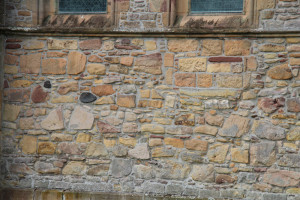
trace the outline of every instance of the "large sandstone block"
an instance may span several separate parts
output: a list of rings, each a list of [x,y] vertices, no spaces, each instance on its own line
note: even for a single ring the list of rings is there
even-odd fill
[[[35,154],[37,150],[37,138],[33,136],[28,136],[26,134],[20,142],[20,146],[22,150],[23,153],[28,154]]]
[[[197,40],[189,39],[173,39],[168,41],[168,47],[169,51],[174,52],[179,52],[196,51],[198,48],[199,42]]]
[[[205,58],[199,57],[201,58],[195,57],[197,58],[184,58],[179,60],[179,70],[185,72],[202,72],[206,71],[206,65],[207,59]]]
[[[222,47],[223,41],[221,40],[203,40],[202,43],[202,55],[205,56],[212,56],[221,55],[222,53],[223,48]]]
[[[218,74],[216,78],[217,83],[218,87],[225,88],[239,88],[243,87],[243,79],[242,75],[222,75]]]
[[[208,151],[207,156],[208,158],[211,162],[224,163],[226,158],[229,147],[229,145],[227,144],[213,144],[215,145],[211,145]]]
[[[21,73],[38,74],[40,72],[41,58],[42,53],[36,53],[38,54],[21,55],[20,58],[20,71]]]
[[[45,119],[41,122],[41,126],[43,129],[50,130],[59,130],[64,128],[64,123],[63,118],[62,111],[59,107],[58,109],[52,110]]]
[[[136,99],[136,95],[117,95],[117,105],[122,106],[120,107],[134,108],[136,105],[135,101]]]
[[[206,165],[194,165],[193,169],[191,173],[191,178],[196,181],[205,182],[205,183],[214,182],[214,165],[210,164]]]
[[[272,67],[269,71],[268,69],[267,75],[271,78],[277,80],[287,80],[292,78],[293,77],[292,74],[291,70],[288,66],[288,64],[281,64],[283,65],[278,65],[274,67]]]
[[[297,127],[290,130],[290,131],[287,135],[287,140],[291,141],[295,141],[300,140],[300,127]]]
[[[137,58],[136,57],[134,70],[138,72],[142,72],[158,75],[162,74],[162,68],[161,70],[162,64],[162,57],[160,53],[154,53],[156,54],[152,54],[143,56]]]
[[[61,74],[65,74],[66,72],[66,63],[67,63],[65,59],[61,58],[57,59],[44,59],[42,62],[42,74],[54,74],[56,75]]]
[[[175,75],[175,85],[181,87],[196,87],[196,74],[188,73],[178,73],[176,74]]]
[[[83,162],[73,161],[71,161],[63,168],[62,173],[62,174],[67,175],[84,175],[86,171],[87,167]]]
[[[79,48],[82,50],[96,50],[101,48],[102,41],[100,40],[102,39],[89,39],[91,40],[87,40],[81,41],[79,43]]]
[[[250,161],[251,165],[258,166],[270,166],[276,161],[275,142],[264,142],[260,143],[251,145],[250,150]]]
[[[69,53],[68,58],[68,60],[67,73],[71,75],[76,75],[81,73],[85,70],[85,66],[87,58],[86,55],[80,53],[76,51],[74,52]]]
[[[71,116],[69,124],[69,128],[72,129],[81,129],[79,130],[86,129],[91,129],[94,121],[94,115],[91,113],[87,111],[81,107],[80,106],[76,106]]]
[[[269,184],[281,187],[297,186],[299,184],[300,180],[300,174],[299,172],[284,170],[270,169],[264,174],[263,178],[264,182]]]
[[[15,122],[17,119],[21,110],[21,106],[16,105],[12,104],[4,104],[4,107],[3,120],[8,121]]]
[[[250,54],[251,42],[247,40],[225,40],[224,49],[225,55],[228,56],[245,56]]]
[[[281,140],[285,138],[285,129],[278,126],[275,126],[271,123],[267,121],[263,120],[258,120],[260,121],[255,120],[252,127],[252,132],[257,136],[262,139],[275,140]]]
[[[78,48],[78,42],[75,40],[62,40],[52,39],[48,39],[47,42],[49,51],[50,50],[61,50],[63,49],[74,50]]]
[[[93,89],[91,89],[94,94],[100,97],[102,96],[106,96],[111,95],[115,93],[115,90],[113,89],[113,85],[99,85],[97,86],[91,88]]]
[[[145,160],[143,159],[148,159],[150,158],[149,151],[147,145],[147,143],[142,143],[144,144],[139,144],[135,146],[135,148],[128,151],[128,155],[131,157],[138,159]]]
[[[221,130],[220,128],[219,135],[223,136],[232,137],[240,137],[244,134],[248,132],[250,127],[249,124],[250,120],[247,118],[236,115],[230,115],[230,116],[225,122],[222,129]]]
[[[185,143],[185,147],[190,150],[205,151],[207,151],[208,146],[208,142],[206,141],[204,141],[196,139],[190,139],[192,140],[187,140]]]

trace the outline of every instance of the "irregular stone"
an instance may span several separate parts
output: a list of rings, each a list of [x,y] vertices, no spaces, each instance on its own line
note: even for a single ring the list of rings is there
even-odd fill
[[[53,57],[63,57],[67,56],[67,53],[61,52],[47,52],[47,56],[48,58]]]
[[[114,72],[124,74],[128,74],[128,70],[129,72],[128,68],[120,65],[110,65],[109,70],[109,72]]]
[[[112,161],[110,171],[111,169],[111,175],[116,178],[120,178],[126,176],[127,176],[131,173],[133,165],[133,162],[131,160],[118,158],[114,158]]]
[[[197,40],[189,39],[173,39],[168,41],[168,47],[169,51],[174,52],[179,52],[196,51],[198,48],[199,42]]]
[[[52,59],[43,59],[42,64],[42,74],[53,74],[58,75],[67,73],[66,72],[66,66],[67,62],[66,60],[62,58],[54,59],[50,58]]]
[[[207,72],[211,73],[224,72],[231,72],[231,63],[224,63],[220,62],[222,63],[212,63],[208,64],[207,68]]]
[[[208,142],[206,141],[204,141],[196,139],[192,139],[190,140],[186,140],[185,143],[185,147],[190,150],[205,151],[207,151],[208,146]]]
[[[127,137],[129,138],[120,137],[119,139],[119,143],[129,147],[135,147],[137,142],[136,138]]]
[[[287,110],[290,112],[296,112],[296,113],[300,112],[300,99],[298,96],[297,98],[293,98],[287,99]]]
[[[164,127],[162,126],[151,124],[142,124],[141,128],[141,132],[144,133],[162,134],[164,134],[165,130],[164,132]]]
[[[19,121],[19,128],[23,130],[34,129],[35,127],[34,125],[35,121],[32,117],[30,118],[20,118]]]
[[[291,130],[290,131],[287,135],[287,140],[291,141],[295,141],[300,140],[300,127],[297,127]]]
[[[99,85],[97,86],[91,88],[93,89],[91,89],[93,93],[100,97],[102,96],[106,96],[111,95],[115,93],[115,90],[114,90],[112,85]]]
[[[300,167],[300,155],[296,154],[284,154],[286,155],[282,155],[284,156],[280,158],[278,165],[281,166],[289,167],[298,168]]]
[[[136,106],[135,99],[136,101],[136,96],[134,95],[117,95],[117,105],[122,107],[133,108]]]
[[[176,118],[175,121],[175,125],[181,125],[190,126],[194,126],[195,124],[195,115],[190,113],[188,114],[182,115]]]
[[[64,129],[64,124],[62,112],[61,108],[57,108],[59,109],[52,110],[45,119],[41,122],[41,126],[43,129],[50,130],[57,130]]]
[[[202,125],[204,126],[199,126],[194,129],[194,133],[199,134],[199,133],[202,134],[212,135],[215,136],[217,134],[218,130],[218,128],[212,126],[206,125]]]
[[[118,76],[107,76],[103,78],[103,83],[106,84],[110,84],[115,83],[122,82],[123,78],[124,77]]]
[[[108,154],[106,147],[102,144],[90,143],[87,148],[85,152],[85,155],[91,157],[107,156]]]
[[[191,174],[191,178],[196,181],[199,181],[207,183],[212,182],[214,182],[214,166],[211,164],[207,164],[209,165],[194,165]]]
[[[52,39],[48,39],[47,41],[48,45],[48,49],[51,50],[60,50],[64,49],[73,50],[77,49],[78,44],[76,40],[62,40]]]
[[[225,144],[213,144],[215,145],[211,145],[208,151],[207,156],[208,158],[211,162],[224,163],[226,158],[229,147],[229,145]]]
[[[185,72],[201,72],[206,71],[206,58],[201,58],[203,57],[197,58],[197,57],[195,58],[187,58],[179,59],[179,70]]]
[[[281,64],[283,65],[278,65],[268,70],[267,75],[271,78],[277,80],[287,80],[292,78],[293,76],[291,70],[288,66],[288,64]]]
[[[57,133],[53,133],[52,135],[51,133],[51,141],[59,142],[66,141],[72,141],[73,139],[72,135],[62,134]]]
[[[24,49],[29,50],[34,50],[41,49],[45,47],[45,43],[43,41],[35,40],[30,40],[26,42],[23,46]]]
[[[10,164],[9,167],[9,171],[14,174],[35,174],[35,171],[33,170],[24,163],[18,163],[16,164]],[[21,200],[24,196],[21,196],[23,197],[20,197]],[[13,196],[8,196],[11,197]]]
[[[275,142],[264,142],[260,143],[251,145],[250,150],[250,161],[251,165],[258,166],[270,166],[276,161]]]
[[[79,133],[76,140],[76,143],[85,143],[90,142],[91,138],[91,135],[83,133]]]
[[[24,135],[21,141],[20,142],[20,146],[22,150],[23,153],[28,154],[35,154],[37,150],[37,138],[33,136],[30,136]]]
[[[46,101],[48,94],[47,92],[44,92],[43,88],[39,85],[35,87],[31,95],[31,98],[34,103],[41,103]]]
[[[228,175],[222,174],[220,174],[216,176],[216,181],[214,181],[218,184],[228,183],[232,183],[235,182],[235,179]]]
[[[222,45],[223,41],[221,40],[213,40],[207,39],[202,41],[202,55],[205,56],[212,56],[221,55],[222,53]]]
[[[299,196],[300,192],[300,188],[290,188],[286,190],[286,193],[289,194],[298,194]]]
[[[224,121],[224,116],[220,115],[212,115],[209,113],[205,113],[205,121],[210,125],[216,126],[220,126],[221,127]]]
[[[140,165],[135,165],[133,169],[134,173],[136,177],[136,178],[145,179],[151,179],[155,178],[155,173],[154,169],[150,166],[147,166],[139,164]]]
[[[258,67],[256,57],[253,56],[251,57],[244,58],[246,59],[245,62],[245,66],[247,71],[256,71],[257,69],[257,65]]]
[[[225,40],[224,49],[225,55],[228,56],[245,56],[250,54],[251,42],[247,40]]]
[[[299,172],[284,170],[270,169],[264,174],[263,178],[264,182],[269,184],[281,187],[285,187],[294,186],[298,185],[300,181],[300,174]]]
[[[53,166],[53,164],[44,162],[37,161],[34,166],[35,167],[35,171],[36,171],[42,174],[59,174],[61,172],[60,168],[56,167]]]
[[[263,52],[280,52],[285,51],[285,46],[270,44],[263,44],[265,45],[261,45],[259,48],[260,51]]]
[[[222,75],[218,74],[216,78],[216,80],[218,87],[225,88],[239,88],[243,87],[243,77],[240,75]]]
[[[230,115],[230,116],[225,122],[222,129],[219,130],[219,134],[220,136],[233,137],[240,137],[244,134],[248,132],[250,127],[249,125],[250,119],[236,115]]]
[[[114,41],[104,41],[103,44],[102,49],[106,51],[113,50],[114,48]]]
[[[102,43],[101,39],[91,39],[89,40],[80,41],[79,44],[79,48],[82,50],[97,50],[101,48]]]
[[[266,113],[271,113],[275,112],[278,108],[283,107],[285,103],[285,99],[282,97],[278,98],[274,98],[276,99],[268,98],[262,98],[258,99],[258,108],[263,110]]]
[[[21,55],[20,58],[20,72],[23,73],[34,74],[38,74],[40,72],[41,58],[42,54],[40,53],[36,53],[38,54]]]
[[[18,72],[19,71],[17,66],[4,65],[4,74],[17,74]]]
[[[137,92],[136,87],[135,85],[126,85],[122,86],[122,87],[120,91],[122,93],[127,94],[136,93]]]
[[[263,96],[263,97],[267,96],[280,95],[284,95],[288,93],[288,89],[286,88],[272,89],[274,88],[268,88],[260,90],[260,93],[259,91],[258,96]]]
[[[106,73],[106,69],[105,65],[101,64],[88,64],[87,66],[87,70],[89,74],[94,75],[105,75]]]
[[[181,87],[196,87],[196,74],[186,73],[177,73],[179,74],[175,74],[175,85]]]
[[[126,156],[128,151],[127,148],[121,145],[117,145],[115,146],[114,146],[112,151],[113,155],[114,155],[118,157],[122,157]]]
[[[82,103],[89,103],[93,102],[97,100],[97,97],[91,93],[89,92],[83,92],[82,94],[81,92],[80,98],[79,98]]]
[[[85,66],[86,62],[87,59],[85,55],[80,53],[76,51],[74,52],[70,52],[68,56],[68,60],[67,73],[72,75],[76,75],[81,73],[85,70]]]
[[[132,66],[134,58],[132,57],[121,57],[120,62],[120,64],[127,66],[130,66],[128,67]]]
[[[239,148],[231,148],[231,158],[232,162],[244,163],[248,163],[249,161],[249,154],[248,150],[244,150]]]
[[[66,166],[63,168],[62,173],[62,174],[67,175],[84,175],[87,169],[87,167],[85,163],[76,161],[72,161],[68,162]]]
[[[50,81],[48,80],[44,82],[44,87],[47,88],[51,88],[52,86]]]
[[[91,129],[94,121],[94,116],[93,114],[86,111],[86,110],[79,106],[76,106],[71,116],[69,124],[69,128],[72,129]]]
[[[158,75],[162,74],[161,65],[162,67],[162,57],[160,53],[154,53],[156,54],[152,54],[143,56],[136,58],[135,62],[134,71],[141,72],[149,73],[151,74]]]
[[[280,140],[285,138],[285,129],[278,126],[274,126],[273,124],[267,121],[263,120],[255,120],[252,127],[252,132],[257,136],[262,139],[275,140]]]
[[[128,155],[131,157],[138,159],[149,159],[150,157],[148,148],[146,143],[142,143],[144,144],[139,144],[135,146],[135,148],[128,151]]]
[[[5,121],[15,122],[17,119],[21,110],[21,106],[19,106],[12,104],[4,104],[4,108],[3,119]]]
[[[171,148],[158,147],[153,149],[152,150],[152,155],[153,159],[155,157],[173,157],[175,154],[175,150],[174,150]]]
[[[13,65],[15,65],[16,64],[18,60],[18,56],[17,56],[6,54],[4,57],[4,64]]]
[[[88,62],[95,63],[100,63],[104,61],[99,57],[95,55],[91,55],[90,57],[89,55]]]
[[[54,154],[56,149],[56,145],[54,143],[50,142],[39,142],[38,145],[38,154]]]
[[[61,84],[57,92],[61,95],[64,95],[70,92],[75,92],[79,90],[78,83],[79,82],[67,82],[69,83],[65,83]]]
[[[96,105],[113,104],[115,103],[115,102],[113,98],[109,96],[105,96],[103,97],[102,97],[95,102]]]
[[[107,165],[101,164],[103,165],[99,165],[91,168],[89,170],[88,168],[87,175],[96,176],[102,176],[107,174],[109,170],[109,165]]]
[[[51,103],[55,104],[58,103],[75,103],[75,100],[73,96],[70,96],[65,95],[61,96],[56,96],[51,99]]]
[[[174,54],[170,53],[165,53],[164,56],[164,66],[167,67],[173,67],[174,65]]]
[[[110,133],[119,133],[120,131],[121,130],[117,128],[101,121],[98,121],[97,125],[100,132],[101,133],[105,134]]]
[[[183,152],[181,155],[181,159],[187,162],[194,163],[202,163],[203,161],[203,159],[201,155],[199,155],[198,151],[197,153],[195,152]]]
[[[165,145],[170,145],[177,148],[184,148],[184,143],[182,139],[174,138],[165,138],[164,141]]]
[[[27,89],[9,89],[11,90],[7,91],[6,95],[8,96],[8,101],[13,102],[28,102],[29,100],[30,94],[30,90],[31,92],[30,88],[25,88]]]
[[[80,155],[82,154],[82,150],[81,150],[79,145],[75,143],[61,142],[63,143],[59,143],[57,147],[57,152],[60,154],[67,154],[76,155]]]
[[[124,133],[137,133],[138,131],[138,125],[135,123],[123,123],[122,129]]]
[[[24,80],[17,80],[10,82],[10,86],[15,88],[24,87],[28,87],[32,85],[33,83],[32,81]]]

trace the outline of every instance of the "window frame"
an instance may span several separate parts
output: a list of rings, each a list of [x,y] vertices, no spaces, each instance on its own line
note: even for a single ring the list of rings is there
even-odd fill
[[[95,15],[104,14],[108,14],[108,9],[109,5],[108,5],[110,0],[106,0],[106,9],[105,11],[93,12],[63,12],[59,11],[59,8],[60,0],[56,0],[56,13],[60,15]]]

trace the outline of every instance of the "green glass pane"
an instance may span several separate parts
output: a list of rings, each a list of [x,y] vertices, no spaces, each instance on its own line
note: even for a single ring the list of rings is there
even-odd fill
[[[59,12],[64,13],[91,13],[102,12],[106,12],[107,4],[107,0],[59,0]]]
[[[191,0],[191,12],[194,13],[200,13],[198,12],[208,13],[217,12],[215,13],[222,12],[243,12],[243,0]]]

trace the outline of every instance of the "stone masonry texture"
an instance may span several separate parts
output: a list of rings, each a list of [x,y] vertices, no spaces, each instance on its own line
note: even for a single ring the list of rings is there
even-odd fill
[[[31,1],[16,0],[5,1],[6,25],[1,27],[0,44],[1,83],[0,106],[1,110],[0,199],[127,199],[193,199],[300,200],[300,33],[300,8],[298,0],[272,0],[255,1],[260,15],[256,30],[267,31],[269,35],[217,35],[185,36],[156,34],[168,29],[167,11],[173,1],[161,0],[128,0],[117,1],[120,10],[114,34],[109,33],[100,35],[55,34],[44,32],[28,34],[24,31],[14,32],[8,26],[30,29],[35,13],[29,7]],[[293,30],[293,34],[278,33]],[[132,34],[132,30],[142,33]],[[128,30],[132,35],[125,35]],[[71,22],[70,18],[63,20]]]

